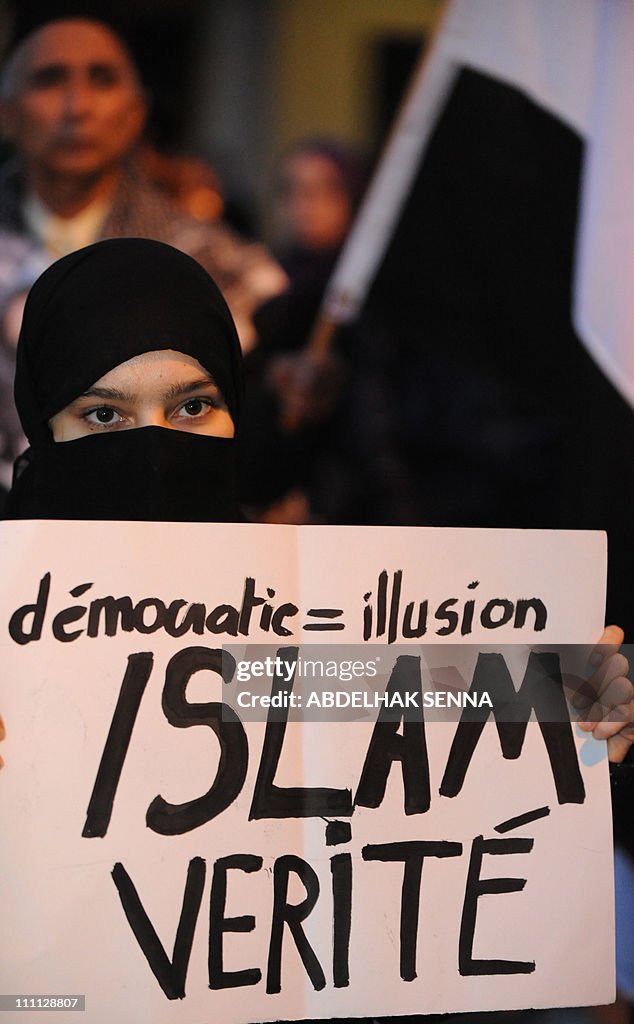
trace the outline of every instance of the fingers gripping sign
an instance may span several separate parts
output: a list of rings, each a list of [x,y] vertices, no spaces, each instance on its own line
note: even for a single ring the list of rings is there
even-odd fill
[[[623,631],[618,626],[607,626],[600,641],[590,656],[590,664],[595,670],[589,680],[576,694],[573,703],[580,715],[579,727],[586,732],[591,732],[595,739],[606,740],[609,760],[618,763],[624,760],[634,740],[634,687],[628,675],[629,662],[620,650],[624,637]]]

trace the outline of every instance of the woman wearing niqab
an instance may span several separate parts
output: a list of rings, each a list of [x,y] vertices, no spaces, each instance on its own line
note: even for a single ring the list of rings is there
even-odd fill
[[[216,285],[203,268],[191,258],[165,244],[143,239],[112,239],[87,247],[59,260],[38,279],[28,296],[18,347],[15,389],[16,404],[30,447],[16,463],[13,486],[4,511],[7,519],[79,519],[229,522],[240,518],[235,495],[235,437],[215,436],[152,425],[136,429],[105,429],[58,443],[50,421],[115,368],[146,353],[169,352],[196,361],[214,381],[235,429],[238,425],[241,399],[241,350],[231,315]]]

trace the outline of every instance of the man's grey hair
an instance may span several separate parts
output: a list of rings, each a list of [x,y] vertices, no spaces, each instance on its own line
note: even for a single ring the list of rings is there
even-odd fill
[[[97,19],[77,17],[64,17],[47,22],[39,26],[17,44],[8,56],[0,72],[0,98],[7,100],[13,99],[21,92],[24,82],[24,78],[33,45],[39,34],[51,26],[71,22],[79,22],[101,29],[115,39],[126,56],[136,85],[142,94],[143,88],[134,58],[125,41],[111,26]]]

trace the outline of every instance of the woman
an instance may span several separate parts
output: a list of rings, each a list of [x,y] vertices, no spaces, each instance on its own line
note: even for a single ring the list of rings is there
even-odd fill
[[[310,522],[312,518],[332,520],[331,512],[343,509],[338,494],[347,494],[358,475],[357,466],[343,460],[341,449],[341,410],[350,406],[344,368],[349,353],[343,338],[335,351],[316,360],[304,349],[313,328],[326,287],[361,200],[368,178],[366,162],[353,148],[334,139],[314,137],[298,140],[284,153],[277,177],[277,192],[274,210],[278,238],[277,257],[289,280],[286,290],[260,307],[254,318],[260,342],[245,362],[248,400],[241,441],[242,491],[245,499],[267,522]],[[357,378],[361,369],[358,363],[350,368]],[[338,515],[335,522],[347,521]]]
[[[293,286],[308,290],[309,285],[323,291],[335,259],[348,233],[368,182],[367,161],[351,146],[327,137],[314,137],[297,140],[283,155],[277,178],[277,201],[275,211],[279,244],[277,255]]]
[[[223,298],[208,274],[191,258],[162,243],[140,239],[118,239],[101,242],[63,258],[46,271],[33,286],[26,305],[18,349],[15,390],[17,408],[31,448],[18,460],[5,514],[7,518],[231,521],[240,517],[235,499],[234,440],[241,404],[241,353],[233,321]]]
[[[236,498],[234,436],[239,420],[241,401],[241,350],[230,312],[212,279],[193,259],[162,243],[141,239],[106,240],[64,257],[45,271],[31,289],[26,305],[18,347],[15,387],[16,404],[30,447],[16,462],[13,485],[5,510],[5,518],[230,522],[241,518]],[[0,717],[0,741],[5,737],[4,725]]]

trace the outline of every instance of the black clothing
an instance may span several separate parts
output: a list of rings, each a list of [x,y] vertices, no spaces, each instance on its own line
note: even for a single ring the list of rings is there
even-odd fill
[[[629,751],[623,763],[610,765],[610,770],[614,836],[615,843],[621,845],[634,859],[634,745]]]
[[[70,254],[52,265],[33,286],[27,299],[18,347],[15,389],[16,405],[30,445],[51,441],[48,420],[110,370],[141,353],[170,349],[195,357],[213,376],[236,424],[240,407],[240,347],[230,312],[214,282],[194,259],[165,244],[143,239],[116,239],[100,242]]]
[[[236,522],[241,518],[236,501],[233,439],[200,435],[152,426],[83,437],[72,441],[48,444],[27,460],[22,472],[18,469],[13,488],[5,502],[5,519],[56,519],[207,522]]]
[[[246,397],[245,414],[240,443],[240,478],[241,496],[246,505],[265,506],[279,500],[296,487],[308,493],[312,510],[319,518],[325,510],[322,491],[330,496],[332,488],[321,486],[322,466],[336,460],[341,444],[337,411],[342,398],[334,403],[331,413],[317,424],[303,424],[300,429],[290,431],[283,429],[279,395],[269,382],[269,371],[276,357],[299,353],[305,346],[317,318],[324,291],[338,257],[340,246],[323,250],[293,249],[277,258],[291,281],[288,289],[261,306],[254,318],[260,344],[245,358]],[[336,516],[325,521],[342,522]]]
[[[241,403],[241,350],[231,315],[215,283],[196,261],[168,245],[143,239],[106,240],[71,254],[51,266],[37,281],[28,296],[18,347],[15,391],[17,408],[31,447],[16,463],[14,486],[6,502],[5,518],[43,518],[193,521],[232,521],[240,518],[235,500],[234,438],[210,437],[156,427],[121,431],[55,443],[47,421],[113,368],[142,353],[170,349],[192,356],[214,377],[237,427]]]

